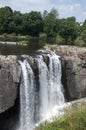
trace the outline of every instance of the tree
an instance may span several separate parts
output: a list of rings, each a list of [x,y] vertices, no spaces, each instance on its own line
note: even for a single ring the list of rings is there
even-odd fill
[[[84,45],[84,42],[81,37],[77,37],[75,41],[75,45],[81,47],[85,46]]]
[[[59,45],[63,45],[65,43],[65,39],[64,39],[59,35],[57,35],[55,39],[55,43]]]
[[[40,44],[45,45],[46,43],[47,38],[47,34],[45,33],[40,33],[39,36],[39,40]]]
[[[10,33],[9,25],[12,20],[13,16],[13,12],[11,8],[7,6],[5,7],[0,8],[0,31],[1,35],[3,33]]]
[[[75,17],[70,17],[66,19],[60,19],[59,23],[59,27],[58,34],[61,35],[65,40],[67,45],[68,44],[72,44],[73,45],[74,44],[74,40],[75,40],[78,34],[78,25],[79,25],[76,21]]]
[[[43,22],[42,17],[40,12],[34,11],[29,12],[31,13],[24,14],[23,24],[24,30],[27,34],[34,36],[38,36],[41,31],[42,33],[43,29]]]
[[[23,32],[23,16],[20,11],[14,11],[13,16],[13,20],[10,24],[10,28],[13,29],[11,30],[17,34],[22,34]]]
[[[86,19],[83,24],[82,26],[81,24],[81,35],[82,39],[86,44]]]
[[[48,15],[48,11],[46,10],[44,10],[43,15],[43,19],[45,20]]]
[[[57,18],[58,18],[58,13],[56,9],[52,9],[48,14],[45,10],[43,14],[44,26],[44,31],[47,35],[49,37],[54,37],[55,35],[55,30],[54,32],[55,27],[55,23]]]

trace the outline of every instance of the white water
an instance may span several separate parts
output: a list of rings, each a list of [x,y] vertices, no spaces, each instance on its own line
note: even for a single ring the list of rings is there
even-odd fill
[[[40,109],[39,114],[40,116],[40,120],[43,119],[49,110],[49,85],[48,81],[49,83],[48,76],[48,70],[47,66],[43,60],[43,57],[42,56],[38,56],[36,60],[37,60],[39,73],[39,83],[40,89],[39,93],[40,103]]]
[[[50,54],[52,55],[48,55],[50,60],[49,67],[49,91],[50,103],[50,107],[53,108],[53,106],[58,105],[58,106],[63,104],[64,102],[63,87],[61,83],[61,74],[62,76],[61,67],[61,61],[59,60],[59,56],[58,56],[54,53]]]
[[[49,65],[48,67],[44,61],[42,56],[37,56],[36,61],[37,62],[39,75],[38,74],[39,80],[39,89],[37,93],[35,88],[36,86],[35,82],[36,83],[34,79],[35,76],[32,69],[27,61],[25,59],[23,62],[19,61],[21,65],[22,69],[22,76],[20,90],[20,126],[19,130],[32,130],[35,125],[35,123],[39,122],[48,118],[49,118],[50,115],[52,115],[52,112],[57,105],[57,107],[64,104],[64,98],[62,90],[61,77],[61,64],[58,56],[53,53],[52,54],[48,54],[49,60]],[[37,119],[34,117],[38,116],[39,117],[39,121],[34,119]],[[37,98],[38,95],[39,99],[37,99]],[[37,105],[36,102],[39,102]],[[39,108],[36,110],[34,109]]]
[[[34,122],[34,75],[32,70],[30,66],[26,60],[24,62],[20,62],[22,69],[22,79],[23,77],[22,82],[20,88],[20,130],[32,130]]]

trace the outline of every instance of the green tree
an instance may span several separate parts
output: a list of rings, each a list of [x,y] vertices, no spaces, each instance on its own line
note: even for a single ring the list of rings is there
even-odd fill
[[[10,33],[9,25],[12,20],[13,16],[13,12],[11,8],[7,6],[5,7],[0,8],[0,32],[1,34],[6,33]]]
[[[39,40],[40,44],[41,44],[45,45],[47,38],[47,34],[45,33],[40,33],[39,36]]]
[[[59,45],[63,45],[65,43],[65,39],[63,38],[59,35],[57,35],[55,39],[55,43]]]
[[[44,31],[47,35],[49,37],[54,37],[55,35],[55,29],[54,31],[55,27],[56,20],[58,17],[58,13],[56,9],[52,9],[48,14],[45,10],[43,14],[44,26]]]
[[[17,34],[22,34],[23,32],[23,16],[20,11],[14,11],[13,16],[13,20],[10,24],[10,26],[11,30]]]
[[[23,22],[23,26],[25,33],[26,33],[33,36],[38,36],[41,31],[42,33],[43,29],[43,22],[42,17],[40,12],[35,11],[32,11],[29,13],[24,14],[23,18],[24,16]]]
[[[81,37],[77,37],[75,41],[75,45],[81,47],[83,47],[85,43],[84,42]]]
[[[68,44],[72,44],[73,45],[74,44],[74,40],[77,38],[79,25],[76,21],[75,17],[70,17],[66,19],[60,19],[59,23],[59,27],[58,31],[59,35],[61,35],[65,40],[67,45]]]
[[[86,44],[86,19],[83,24],[82,26],[81,24],[81,35],[82,39]]]

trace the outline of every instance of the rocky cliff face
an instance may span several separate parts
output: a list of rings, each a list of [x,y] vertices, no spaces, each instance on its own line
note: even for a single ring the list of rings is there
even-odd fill
[[[46,53],[49,53],[50,50],[52,50],[56,52],[57,54],[61,55],[62,67],[62,80],[65,90],[65,94],[67,99],[71,100],[76,99],[83,97],[86,97],[86,48],[81,48],[65,46],[50,46],[52,47],[47,47],[42,50],[38,51],[37,54],[42,54],[44,58],[44,59],[48,66],[48,58],[46,57]],[[0,113],[1,113],[5,111],[14,105],[17,95],[18,91],[18,87],[20,79],[21,73],[21,68],[18,62],[18,60],[16,56],[0,56]],[[34,59],[34,57],[36,54],[36,52],[33,56],[30,56],[26,55],[21,57],[26,58],[29,60],[29,61],[35,73],[38,75],[37,73],[38,71],[37,65]],[[35,77],[37,81],[37,79],[39,77]]]
[[[66,95],[68,95],[68,99],[70,100],[77,99],[84,97],[86,97],[86,60],[84,59],[82,60],[81,58],[77,57],[77,58],[72,56],[70,57],[65,57],[65,61],[63,62],[65,62],[63,68],[63,81],[66,92],[67,92]]]
[[[61,61],[62,59],[62,68],[63,72],[62,77],[63,84],[65,88],[65,94],[67,99],[70,100],[77,99],[81,98],[86,97],[86,48],[82,48],[67,46],[53,46],[49,49],[56,51],[56,53],[61,55],[62,56]],[[46,47],[45,49],[47,49]]]
[[[17,97],[18,90],[18,86],[20,78],[20,71],[21,73],[20,67],[16,59],[16,56],[0,56],[0,113],[3,112],[14,105],[16,97]]]

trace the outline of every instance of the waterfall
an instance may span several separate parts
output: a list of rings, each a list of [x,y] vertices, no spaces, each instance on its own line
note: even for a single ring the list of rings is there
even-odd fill
[[[47,56],[49,56],[50,63],[49,61],[49,92],[50,102],[50,106],[51,108],[56,105],[62,105],[64,102],[64,96],[62,91],[63,87],[61,83],[61,74],[62,76],[61,69],[61,61],[59,60],[59,56],[58,56],[53,52],[54,53],[50,53],[52,54]]]
[[[19,61],[21,65],[22,69],[22,82],[20,86],[20,130],[32,130],[34,122],[34,76],[33,71],[30,66],[28,62],[25,60],[24,61],[24,62]]]
[[[49,97],[49,92],[47,91],[49,91],[48,76],[48,69],[46,64],[43,60],[43,57],[42,56],[38,56],[36,60],[37,60],[39,75],[39,86],[40,90],[39,93],[40,103],[40,107],[39,111],[40,109],[39,114],[41,120],[43,117],[49,110],[48,107],[49,109],[49,99],[48,95]]]
[[[63,88],[61,82],[61,63],[58,56],[54,53],[50,53],[52,54],[47,54],[47,56],[49,59],[49,64],[46,64],[44,60],[42,55],[37,55],[35,59],[34,60],[36,61],[38,69],[38,80],[39,78],[38,84],[37,83],[36,85],[35,78],[36,74],[33,71],[33,70],[27,60],[21,61],[19,61],[20,64],[22,69],[22,73],[20,89],[20,126],[19,130],[33,130],[35,123],[39,122],[44,119],[45,119],[49,112],[50,114],[52,110],[55,106],[57,106],[62,105],[64,102],[64,96],[62,90]],[[38,85],[39,89],[37,93],[37,85]],[[38,118],[36,121],[36,116],[39,117],[39,121]],[[36,105],[36,102],[40,102],[38,103]],[[39,99],[37,97],[38,95]],[[36,109],[37,108],[39,109]]]
[[[57,105],[58,105],[58,106],[63,104],[64,102],[64,96],[62,91],[63,87],[61,83],[61,63],[59,59],[59,55],[58,57],[55,53],[50,53],[52,54],[48,54],[49,61],[49,65],[48,67],[44,61],[42,56],[38,56],[36,60],[37,60],[38,67],[39,73],[39,81],[40,89],[39,93],[40,97],[40,120],[42,119],[46,119],[48,115],[49,114],[50,114],[53,108]]]

